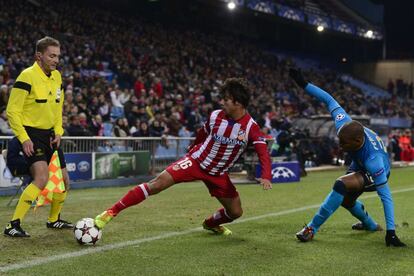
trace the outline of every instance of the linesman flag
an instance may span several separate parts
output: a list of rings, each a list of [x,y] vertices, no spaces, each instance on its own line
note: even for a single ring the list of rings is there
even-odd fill
[[[52,202],[54,193],[62,193],[65,191],[65,187],[59,158],[57,150],[54,152],[48,166],[49,172],[49,179],[47,184],[43,190],[42,190],[37,199],[36,208],[50,203]]]

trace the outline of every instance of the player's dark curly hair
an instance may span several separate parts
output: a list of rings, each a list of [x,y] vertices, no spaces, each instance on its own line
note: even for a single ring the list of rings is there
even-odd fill
[[[238,102],[244,106],[245,108],[248,106],[250,98],[250,91],[249,86],[246,80],[242,78],[227,78],[221,88],[220,87],[221,96],[225,98],[227,97],[232,99],[234,102]]]

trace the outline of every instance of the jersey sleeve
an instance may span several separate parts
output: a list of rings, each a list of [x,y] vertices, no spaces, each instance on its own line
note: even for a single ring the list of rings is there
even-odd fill
[[[366,169],[373,179],[376,186],[380,186],[388,182],[387,172],[385,168],[385,166],[381,157],[376,155],[372,157],[367,159],[364,163]]]
[[[62,136],[64,132],[62,120],[63,112],[64,94],[63,86],[62,83],[62,79],[61,81],[60,94],[60,98],[58,110],[58,113],[55,125],[54,126],[54,130],[55,134]],[[61,77],[60,78],[61,80]]]
[[[271,162],[269,153],[267,147],[266,139],[264,135],[260,130],[257,124],[253,124],[249,132],[249,140],[253,145],[258,156],[261,167],[261,178],[270,180],[271,182]]]
[[[28,94],[30,93],[32,84],[30,76],[24,70],[18,77],[15,82],[10,95],[8,102],[6,111],[10,126],[14,133],[21,143],[22,143],[30,139],[23,125],[23,113],[22,115],[25,100]]]
[[[351,117],[350,117],[334,98],[327,92],[316,86],[310,83],[305,87],[305,91],[309,94],[313,96],[326,105],[334,121],[336,130],[338,134],[340,128],[347,122],[352,121]]]
[[[188,150],[190,150],[195,146],[203,142],[207,137],[210,132],[210,117],[209,117],[202,127],[198,129],[195,139],[192,144],[188,147]]]
[[[379,196],[383,205],[384,213],[386,224],[387,230],[395,230],[394,217],[394,209],[392,195],[388,183],[385,167],[382,160],[378,155],[374,157],[369,159],[365,162],[365,166],[370,175],[373,177],[376,188],[377,193]]]

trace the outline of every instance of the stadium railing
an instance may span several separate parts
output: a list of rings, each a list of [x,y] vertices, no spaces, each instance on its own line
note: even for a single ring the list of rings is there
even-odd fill
[[[174,137],[170,136],[162,137],[79,137],[63,136],[61,147],[65,153],[80,153],[103,152],[117,152],[140,151],[149,151],[151,156],[151,171],[160,171],[173,161],[177,160],[186,153],[186,149],[194,139],[193,137]],[[10,136],[0,136],[0,151],[7,148],[8,142],[14,137]]]

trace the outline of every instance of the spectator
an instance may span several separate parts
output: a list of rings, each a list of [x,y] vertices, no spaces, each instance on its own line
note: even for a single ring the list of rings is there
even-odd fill
[[[91,14],[87,5],[72,10],[68,1],[41,0],[52,5],[56,14],[66,14],[66,19],[63,23],[57,18],[46,19],[35,15],[41,12],[37,6],[20,1],[0,0],[0,5],[8,8],[2,19],[9,24],[3,25],[0,41],[0,56],[4,57],[3,68],[0,74],[0,107],[6,106],[10,84],[21,70],[30,64],[33,53],[27,50],[27,42],[36,38],[35,25],[62,35],[62,72],[65,94],[64,114],[76,115],[84,112],[88,122],[92,122],[94,115],[99,114],[106,123],[112,119],[125,116],[131,126],[137,120],[148,121],[150,132],[154,132],[153,121],[157,113],[169,119],[159,123],[167,123],[170,133],[177,133],[180,126],[172,125],[170,117],[175,117],[193,133],[212,110],[220,108],[218,88],[226,77],[242,75],[249,79],[254,86],[249,113],[260,120],[268,127],[274,118],[318,115],[323,111],[322,105],[294,87],[286,77],[287,68],[293,65],[291,58],[279,58],[273,54],[265,51],[260,46],[240,38],[218,33],[206,34],[189,27],[185,30],[164,27],[156,24],[149,24],[135,18],[120,16],[114,11],[108,12],[95,6],[96,12]],[[404,118],[414,118],[411,101],[401,101],[404,97],[412,98],[412,86],[400,80],[389,80],[388,90],[395,96],[390,100],[374,99],[364,100],[365,96],[361,90],[340,79],[336,72],[309,70],[304,72],[318,84],[330,90],[344,108],[355,114],[369,114],[373,116],[398,116]],[[76,31],[77,36],[66,36],[67,30]],[[122,28],[122,32],[116,31],[114,26]],[[20,22],[19,18],[25,18],[25,22]],[[100,18],[108,18],[103,23]],[[264,118],[259,115],[268,113]],[[76,19],[82,18],[82,24]]]
[[[149,128],[147,122],[143,121],[141,121],[139,125],[139,127],[138,131],[134,132],[132,135],[132,136],[137,137],[149,137],[150,135]]]
[[[79,117],[78,115],[71,115],[70,118],[70,123],[67,129],[66,130],[69,136],[89,136],[92,134],[80,124]]]
[[[139,131],[140,127],[140,125],[141,121],[139,119],[135,119],[133,126],[131,127],[129,133],[133,134],[132,135],[132,137],[134,133],[138,131]]]
[[[8,121],[6,112],[6,108],[4,107],[2,107],[0,111],[0,135],[2,135],[13,136],[13,132],[10,127]]]
[[[125,137],[129,136],[129,131],[128,126],[125,125],[125,121],[124,118],[119,118],[115,120],[117,121],[116,122],[113,131],[114,136],[117,137]]]
[[[389,151],[391,154],[391,156],[390,156],[393,161],[401,161],[401,149],[399,145],[399,142],[400,134],[399,130],[392,130],[390,134],[389,141]]]
[[[124,91],[123,89],[119,96],[119,100],[122,106],[124,107],[125,103],[129,101],[131,97],[131,94],[129,90],[128,89],[124,89]]]
[[[412,148],[411,139],[411,131],[410,129],[406,129],[399,139],[399,145],[401,149],[401,161],[403,161],[410,162],[414,160],[414,149]]]
[[[124,116],[123,104],[121,102],[121,91],[119,88],[115,88],[117,89],[111,91],[110,94],[111,99],[112,107],[111,113],[114,118],[119,118]]]
[[[0,86],[0,107],[6,106],[8,101],[9,94],[9,90],[7,85],[4,84]]]
[[[140,98],[143,92],[145,92],[145,87],[144,85],[142,76],[139,76],[136,80],[134,86],[135,97]]]
[[[161,122],[157,120],[154,120],[150,126],[149,130],[150,132],[150,136],[153,137],[160,137],[164,135],[165,128]]]
[[[106,101],[104,94],[100,94],[98,98],[99,102],[99,114],[102,118],[103,121],[106,122],[110,120],[110,106]]]
[[[103,125],[102,118],[99,114],[93,116],[91,123],[89,127],[89,132],[90,130],[91,135],[96,136],[103,136],[104,129]]]

